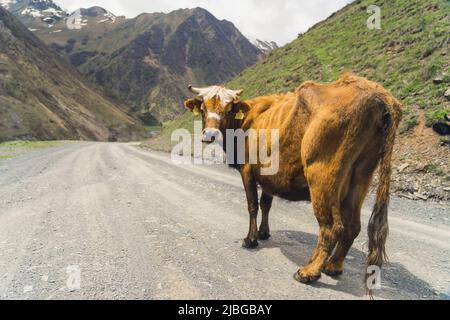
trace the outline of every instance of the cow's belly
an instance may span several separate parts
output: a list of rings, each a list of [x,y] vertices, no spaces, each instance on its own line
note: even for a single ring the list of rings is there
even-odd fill
[[[291,201],[310,201],[310,194],[308,185],[304,173],[303,168],[300,164],[295,166],[289,165],[280,165],[280,168],[277,174],[268,176],[264,176],[256,174],[257,181],[263,190],[270,195]]]

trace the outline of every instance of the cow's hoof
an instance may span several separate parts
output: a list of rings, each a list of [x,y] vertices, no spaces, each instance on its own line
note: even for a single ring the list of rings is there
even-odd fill
[[[313,283],[317,281],[321,278],[321,275],[303,275],[301,271],[294,273],[294,279],[299,282],[305,284],[309,284]]]
[[[258,234],[258,239],[263,241],[268,240],[271,236],[269,232],[264,232],[260,231]]]
[[[322,269],[322,273],[323,273],[331,277],[337,277],[343,274],[343,266],[332,262],[327,262]]]
[[[253,240],[246,238],[243,242],[242,247],[248,249],[254,249],[258,247],[258,242],[255,238],[255,240]]]
[[[326,270],[322,270],[323,273],[330,277],[338,277],[342,275],[343,273],[343,271],[335,270],[330,270],[324,269]]]

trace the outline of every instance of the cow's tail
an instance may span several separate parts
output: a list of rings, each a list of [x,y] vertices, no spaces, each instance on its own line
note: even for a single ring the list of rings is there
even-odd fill
[[[376,278],[375,272],[381,268],[384,261],[388,261],[385,246],[386,240],[389,232],[388,219],[388,209],[390,194],[391,170],[391,163],[397,128],[401,119],[401,108],[399,103],[393,97],[392,100],[387,102],[383,99],[378,100],[383,109],[383,131],[384,137],[381,152],[381,158],[379,166],[379,185],[376,197],[376,201],[368,227],[368,236],[369,240],[368,247],[369,250],[367,263],[366,282],[369,295],[372,297],[372,288],[369,282]]]

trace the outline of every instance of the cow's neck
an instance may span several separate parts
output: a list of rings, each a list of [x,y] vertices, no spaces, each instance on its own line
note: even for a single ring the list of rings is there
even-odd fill
[[[240,129],[246,131],[250,127],[252,122],[249,118],[250,117],[249,113],[252,108],[250,104],[245,101],[239,103],[240,108],[244,114],[244,119],[232,119],[227,123],[220,129],[223,137],[223,149],[226,154],[227,152],[227,130],[233,130],[235,131]],[[237,155],[237,148],[236,144],[232,144],[234,145],[234,154]],[[240,165],[229,165],[234,168],[239,169]]]

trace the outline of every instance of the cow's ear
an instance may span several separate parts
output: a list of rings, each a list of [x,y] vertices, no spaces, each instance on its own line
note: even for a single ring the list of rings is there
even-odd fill
[[[190,99],[185,101],[184,104],[185,107],[188,111],[193,112],[199,112],[200,108],[201,108],[202,102],[200,99],[194,98],[195,99]]]
[[[249,111],[250,109],[250,108],[246,103],[242,102],[238,101],[240,102],[235,102],[233,105],[233,112],[235,119],[241,121],[245,119],[245,117]]]
[[[245,103],[240,101],[233,103],[233,113],[240,113],[238,112],[247,113],[250,109],[250,107]]]

